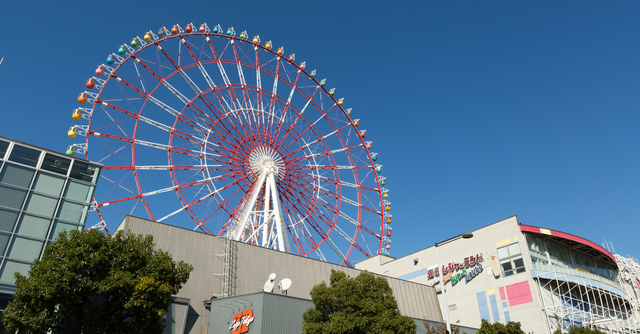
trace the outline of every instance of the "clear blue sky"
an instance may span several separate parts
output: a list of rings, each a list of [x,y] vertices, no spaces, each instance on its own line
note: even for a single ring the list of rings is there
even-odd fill
[[[384,167],[394,217],[391,255],[402,256],[467,230],[472,230],[516,214],[523,224],[541,226],[575,234],[601,244],[605,239],[613,241],[618,254],[640,257],[637,240],[640,229],[640,133],[640,38],[640,3],[592,1],[569,2],[457,1],[257,1],[105,1],[4,1],[0,6],[3,33],[0,38],[0,56],[6,55],[0,67],[0,135],[61,151],[74,142],[66,137],[78,93],[84,90],[84,83],[106,56],[133,37],[174,23],[219,24],[270,39],[327,77],[357,114]]]

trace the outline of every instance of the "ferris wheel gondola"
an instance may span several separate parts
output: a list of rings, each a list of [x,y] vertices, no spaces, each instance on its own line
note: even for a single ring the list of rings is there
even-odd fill
[[[348,265],[390,248],[390,205],[381,166],[375,163],[379,154],[371,153],[372,141],[365,141],[368,132],[361,128],[361,119],[351,119],[352,108],[344,109],[345,98],[335,98],[336,88],[326,89],[327,79],[316,80],[316,69],[308,71],[306,62],[297,63],[295,54],[285,55],[284,47],[274,48],[271,40],[262,45],[259,35],[252,38],[243,30],[237,37],[235,30],[190,23],[183,28],[177,24],[170,29],[163,27],[156,34],[150,31],[117,48],[85,83],[88,90],[79,95],[78,102],[92,107],[75,108],[72,115],[75,121],[86,120],[86,124],[76,124],[69,129],[68,137],[85,136],[85,142],[70,147],[66,152],[85,154],[86,158],[104,165],[94,202],[96,226],[108,231],[126,215],[136,215],[156,221],[183,226],[187,218],[195,223],[195,228],[207,233],[270,248]]]

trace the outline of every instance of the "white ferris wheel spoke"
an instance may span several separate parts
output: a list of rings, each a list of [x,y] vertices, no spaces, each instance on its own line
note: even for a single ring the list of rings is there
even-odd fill
[[[145,86],[141,75],[140,74],[137,63],[135,62],[133,62],[136,72],[139,78],[139,79],[143,92],[147,93],[147,91],[146,86]]]
[[[330,247],[339,257],[343,262],[346,261],[346,257],[345,256],[335,244],[332,239],[328,236],[325,241]]]
[[[261,81],[261,69],[259,59],[259,54],[258,50],[259,50],[256,46],[255,48],[256,70],[256,75],[257,97],[257,107],[260,111],[260,115],[262,119],[262,125],[264,126],[266,123],[264,117],[264,106],[262,98],[263,95]]]
[[[271,92],[271,100],[269,110],[270,127],[274,126],[273,125],[273,120],[275,117],[275,104],[276,100],[278,83],[279,79],[280,61],[281,57],[277,59],[276,68],[276,72],[274,77],[274,81],[273,88]]]
[[[280,124],[281,122],[281,125],[285,118],[285,116],[291,103],[291,101],[296,90],[297,86],[298,78],[299,78],[300,70],[298,70],[298,75],[296,78],[296,79],[291,88],[291,90],[288,97],[287,102],[284,109],[283,114],[280,120]]]
[[[156,221],[160,222],[191,207],[196,204],[201,202],[216,195],[220,192],[226,189],[239,182],[240,182],[240,180],[236,180],[233,182],[228,184],[223,187],[216,189],[208,194],[199,198],[198,200],[192,202],[185,205],[171,213],[165,216],[158,220]]]
[[[214,82],[211,78],[209,74],[201,63],[198,63],[197,66],[200,71],[211,89],[212,89],[216,86]]]
[[[196,94],[200,94],[203,92],[187,74],[182,68],[178,71],[187,83],[194,91]]]
[[[101,105],[101,108],[107,116],[116,126],[121,132],[124,136],[128,136],[131,135],[127,133],[122,127],[119,121],[115,121],[117,120]]]
[[[386,241],[370,230],[384,229],[381,208],[376,207],[381,197],[378,179],[368,148],[351,119],[324,84],[315,79],[315,71],[309,72],[270,47],[224,34],[188,34],[180,32],[135,48],[128,48],[129,57],[118,57],[115,66],[104,69],[115,80],[99,82],[99,92],[90,97],[101,105],[104,112],[91,115],[96,106],[84,112],[90,126],[78,125],[80,135],[89,138],[84,149],[95,160],[104,162],[102,177],[114,185],[101,202],[96,201],[96,210],[117,203],[103,210],[107,215],[147,212],[150,218],[165,222],[189,215],[203,232],[229,236],[237,240],[277,250],[291,252],[349,265]],[[278,172],[250,168],[252,155],[258,155],[278,168]],[[181,203],[159,208],[152,206],[165,201],[175,191]],[[172,177],[153,186],[153,179],[165,173]],[[114,132],[123,136],[101,133],[100,130]],[[123,77],[135,82],[135,86],[126,82]],[[105,146],[91,145],[96,140]],[[262,79],[268,80],[266,91]],[[128,62],[134,66],[120,66]]]
[[[103,161],[109,158],[114,155],[116,155],[124,161],[126,162],[124,163],[130,163],[130,161],[127,161],[121,157],[118,153],[120,151],[128,146],[128,144],[124,144],[119,148],[115,150],[114,150],[104,157],[96,162],[102,164]]]
[[[106,176],[105,177],[102,173],[100,176],[102,178],[103,178],[112,183],[118,187],[119,187],[130,193],[134,193],[135,192],[131,190],[112,180]]]

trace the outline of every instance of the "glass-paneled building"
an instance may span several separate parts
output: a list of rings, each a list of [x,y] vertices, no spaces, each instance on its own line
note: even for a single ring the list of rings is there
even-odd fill
[[[0,136],[0,300],[9,299],[15,290],[14,279],[15,272],[26,275],[34,260],[41,257],[45,247],[62,231],[83,229],[100,170],[101,165],[5,138]]]

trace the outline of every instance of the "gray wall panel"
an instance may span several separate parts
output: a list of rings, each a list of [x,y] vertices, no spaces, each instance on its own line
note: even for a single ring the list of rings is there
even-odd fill
[[[262,326],[264,333],[293,334],[300,334],[302,331],[302,314],[313,305],[309,301],[295,298],[286,298],[282,296],[271,294],[264,294],[264,307],[263,311],[265,315]]]
[[[203,301],[209,299],[212,294],[221,292],[222,280],[212,275],[223,273],[223,259],[214,255],[224,253],[224,239],[185,229],[133,217],[126,217],[123,228],[138,234],[152,234],[158,248],[169,251],[175,260],[182,260],[193,265],[194,269],[189,280],[177,296],[191,299],[191,316],[199,315],[193,326],[192,333],[207,333],[210,310],[204,306]],[[294,282],[287,292],[288,296],[306,299],[310,299],[309,292],[313,286],[323,281],[328,283],[332,269],[344,271],[351,277],[357,276],[361,271],[294,255],[236,242],[236,266],[235,270],[236,280],[235,296],[260,292],[270,273],[276,273],[274,293],[280,294],[277,285],[280,280],[286,277]],[[384,276],[394,291],[401,314],[416,318],[423,318],[434,321],[443,321],[436,298],[435,289],[422,284],[400,280]]]

